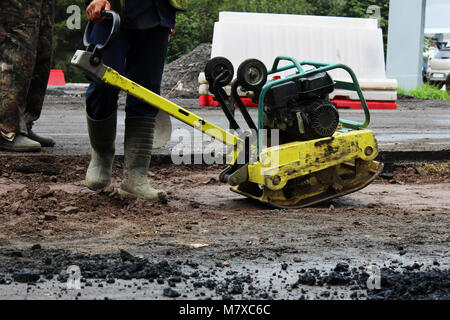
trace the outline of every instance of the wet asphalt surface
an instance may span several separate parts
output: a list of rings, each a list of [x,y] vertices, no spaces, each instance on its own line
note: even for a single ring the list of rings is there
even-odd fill
[[[398,101],[398,110],[372,110],[370,129],[374,131],[381,152],[416,151],[433,151],[450,150],[450,115],[448,111],[450,107],[450,101],[406,99]],[[52,136],[57,144],[53,149],[43,149],[42,154],[67,155],[89,155],[89,142],[87,132],[84,105],[85,87],[69,86],[62,88],[49,88],[41,117],[35,124],[34,130],[38,133]],[[194,134],[194,130],[176,119],[172,119],[172,138],[164,148],[155,151],[156,155],[170,155],[174,147],[184,148],[194,154],[201,152],[202,134]],[[177,104],[195,113],[209,121],[223,128],[228,128],[228,122],[220,108],[208,108],[198,107],[198,99],[171,99]],[[118,123],[116,145],[116,151],[118,155],[123,155],[124,111],[125,98],[122,94],[119,102]],[[362,110],[349,110],[339,109],[341,118],[363,122],[364,115]],[[249,108],[252,119],[257,120],[257,108]],[[246,128],[242,116],[236,110],[236,117],[241,125]],[[192,138],[180,144],[180,136],[189,134]]]

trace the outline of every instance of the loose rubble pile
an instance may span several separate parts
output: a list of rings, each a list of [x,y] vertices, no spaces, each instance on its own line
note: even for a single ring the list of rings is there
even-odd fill
[[[162,82],[162,95],[170,99],[177,98],[198,98],[198,77],[201,71],[203,72],[207,62],[210,58],[211,54],[211,44],[205,43],[200,45],[191,52],[165,66]]]
[[[72,265],[80,266],[82,288],[95,286],[103,287],[105,283],[111,285],[118,280],[143,280],[160,285],[163,289],[162,295],[170,298],[187,297],[186,292],[191,293],[203,288],[208,289],[214,296],[225,300],[240,299],[275,299],[278,291],[271,287],[260,286],[260,277],[255,269],[251,274],[248,270],[237,272],[230,265],[219,262],[206,266],[190,259],[184,260],[177,260],[171,263],[166,260],[155,262],[143,257],[136,256],[125,250],[112,254],[94,255],[75,253],[64,250],[44,249],[38,244],[27,250],[15,250],[9,249],[0,251],[0,260],[7,262],[0,267],[0,285],[10,285],[14,282],[37,284],[56,279],[61,283],[66,283],[69,277],[65,270]],[[298,299],[318,298],[323,299],[336,299],[349,298],[339,291],[344,287],[351,291],[349,299],[450,299],[450,270],[440,270],[436,268],[439,264],[436,260],[433,266],[425,268],[421,265],[404,266],[401,272],[385,268],[381,269],[381,290],[367,290],[367,280],[369,276],[364,267],[352,268],[346,263],[339,263],[330,271],[310,269],[289,270],[298,274],[298,280],[293,283],[285,283],[285,289]],[[281,270],[286,271],[289,267],[287,263],[282,263],[279,270],[275,270],[269,281],[280,277]],[[321,287],[319,297],[310,297],[309,292],[315,287]],[[180,290],[176,285],[184,283],[184,289]],[[200,299],[203,295],[197,294]]]

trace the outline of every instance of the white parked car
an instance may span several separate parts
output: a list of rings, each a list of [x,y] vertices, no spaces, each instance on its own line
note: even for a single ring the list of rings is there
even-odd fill
[[[450,47],[446,46],[446,43],[438,43],[436,49],[434,56],[428,59],[428,65],[427,69],[426,74],[427,81],[433,84],[443,85],[445,82],[447,77],[450,73]]]

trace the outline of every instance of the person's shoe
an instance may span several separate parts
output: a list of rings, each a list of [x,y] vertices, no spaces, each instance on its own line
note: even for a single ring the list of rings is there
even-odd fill
[[[92,119],[87,115],[87,123],[91,147],[91,160],[86,175],[86,184],[89,189],[95,191],[103,189],[110,185],[111,181],[112,168],[115,152],[116,124],[117,124],[117,113],[116,112],[106,119],[97,121]]]
[[[165,203],[167,202],[167,194],[161,190],[154,189],[149,183],[147,175],[151,160],[155,122],[154,118],[137,117],[135,118],[125,118],[125,125],[124,168],[124,179],[119,190],[119,194],[124,195],[133,195],[139,198],[150,201]]]
[[[0,137],[0,149],[9,151],[22,152],[39,152],[41,149],[41,144],[38,142],[30,139],[24,135],[19,133],[20,134],[16,134],[12,141],[7,140],[2,137]]]
[[[31,127],[28,131],[28,133],[27,137],[32,140],[39,142],[42,147],[52,147],[55,145],[55,141],[51,138],[49,137],[45,137],[38,135],[31,130]]]

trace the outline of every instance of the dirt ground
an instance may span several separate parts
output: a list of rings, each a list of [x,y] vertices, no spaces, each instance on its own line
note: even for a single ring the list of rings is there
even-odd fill
[[[255,298],[294,299],[375,298],[420,298],[449,299],[449,285],[450,167],[450,162],[401,164],[392,165],[393,172],[385,172],[371,185],[356,193],[307,209],[274,209],[232,193],[228,186],[218,182],[219,166],[155,166],[148,175],[155,186],[167,190],[170,197],[168,204],[153,204],[131,198],[122,198],[117,192],[122,173],[122,162],[119,158],[114,164],[112,186],[103,192],[91,192],[85,186],[84,177],[89,157],[39,156],[1,157],[0,194],[0,285],[1,298],[126,298],[220,298],[224,299]],[[81,266],[83,279],[93,278],[105,284],[83,286],[82,295],[64,290],[64,273],[67,266],[74,263]],[[386,290],[367,292],[364,282],[367,278],[366,268],[374,263],[381,268]],[[428,279],[424,288],[394,290],[393,286],[404,282],[411,288],[411,277]],[[145,267],[131,277],[119,272],[130,262],[141,261]],[[95,259],[109,262],[89,273],[86,263]],[[348,266],[335,273],[341,264]],[[160,271],[149,274],[152,267]],[[136,287],[148,289],[137,292]],[[124,259],[124,251],[131,257]]]

